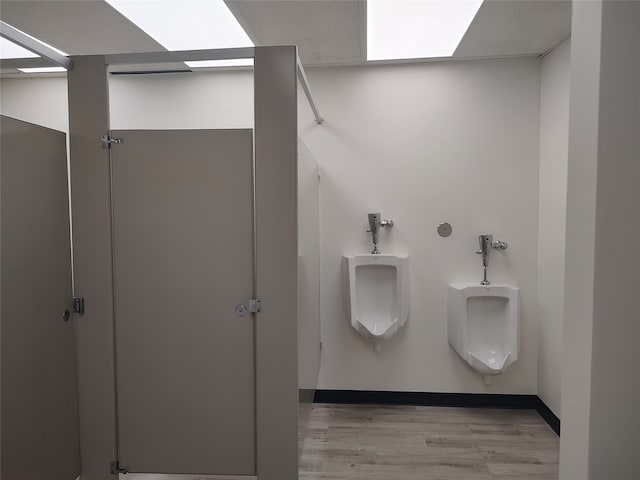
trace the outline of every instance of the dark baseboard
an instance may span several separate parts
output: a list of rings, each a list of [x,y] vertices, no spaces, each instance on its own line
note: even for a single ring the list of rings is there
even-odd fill
[[[316,390],[314,399],[314,403],[363,404],[392,405],[411,405],[453,407],[482,408],[527,409],[536,410],[556,434],[560,435],[560,421],[537,395],[499,394],[442,393],[413,392],[375,391],[345,390]]]
[[[310,389],[298,389],[298,399],[299,403],[309,404],[314,402],[315,400],[315,394],[316,390]]]
[[[536,395],[512,395],[490,394],[447,393],[377,391],[339,390],[317,390],[315,395],[314,402],[319,403],[325,403],[401,405],[445,406],[454,407],[493,408],[535,409],[538,405],[539,400]]]
[[[554,431],[560,437],[561,425],[561,421],[543,401],[537,396],[538,402],[536,409],[539,414]]]

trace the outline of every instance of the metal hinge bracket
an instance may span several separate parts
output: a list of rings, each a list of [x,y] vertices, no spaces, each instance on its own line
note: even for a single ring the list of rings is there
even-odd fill
[[[73,297],[73,309],[74,313],[76,313],[80,315],[83,315],[85,310],[84,302],[84,298],[82,297]]]
[[[107,149],[111,149],[111,145],[114,144],[120,144],[124,141],[120,138],[114,138],[109,135],[105,135],[101,137],[101,142],[102,148]]]
[[[112,463],[111,461],[111,466],[110,473],[115,475],[120,474],[128,474],[129,472],[129,468],[127,467],[121,467],[118,461],[113,461]]]
[[[257,299],[250,299],[249,302],[249,306],[248,308],[249,312],[253,313],[257,313],[261,311],[261,300]]]

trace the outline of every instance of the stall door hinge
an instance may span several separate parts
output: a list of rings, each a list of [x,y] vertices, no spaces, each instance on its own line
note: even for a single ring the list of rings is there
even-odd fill
[[[122,474],[128,474],[129,472],[129,468],[120,466],[119,461],[114,461],[112,462],[111,463],[111,468],[110,473],[115,475]]]
[[[73,297],[73,309],[74,313],[76,313],[80,315],[83,315],[85,310],[84,302],[84,298],[82,297]]]
[[[105,135],[101,137],[101,142],[102,148],[107,149],[111,149],[111,145],[114,144],[120,144],[124,141],[120,138],[114,138],[109,135]]]
[[[261,300],[257,299],[250,299],[248,308],[249,312],[253,313],[257,313],[261,311]]]

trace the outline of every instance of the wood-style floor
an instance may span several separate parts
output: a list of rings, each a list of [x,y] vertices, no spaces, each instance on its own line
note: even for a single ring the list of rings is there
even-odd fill
[[[475,409],[440,407],[312,404],[309,420],[302,446],[299,480],[558,480],[559,438],[534,410]],[[129,474],[120,476],[121,480],[243,480],[256,477],[225,477]]]
[[[534,410],[473,409],[461,408],[410,406],[376,406],[313,404],[308,429],[304,440],[300,465],[300,480],[437,480],[549,480],[558,478],[559,438]]]

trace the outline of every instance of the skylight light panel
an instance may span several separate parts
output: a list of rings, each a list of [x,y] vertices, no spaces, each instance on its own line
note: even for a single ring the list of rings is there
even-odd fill
[[[63,67],[34,67],[32,68],[18,68],[19,71],[25,73],[62,73],[68,71]]]
[[[484,0],[367,0],[367,60],[379,60],[448,57],[452,56]]]
[[[108,0],[106,1],[169,51],[231,48],[242,47],[254,47],[253,43],[231,12],[222,0]],[[237,61],[225,62],[224,66],[247,65],[247,58]],[[190,67],[209,66],[199,62],[186,62]]]
[[[250,66],[254,66],[253,58],[248,58],[244,59],[209,60],[199,61],[194,61],[186,62],[190,68],[222,67]]]

